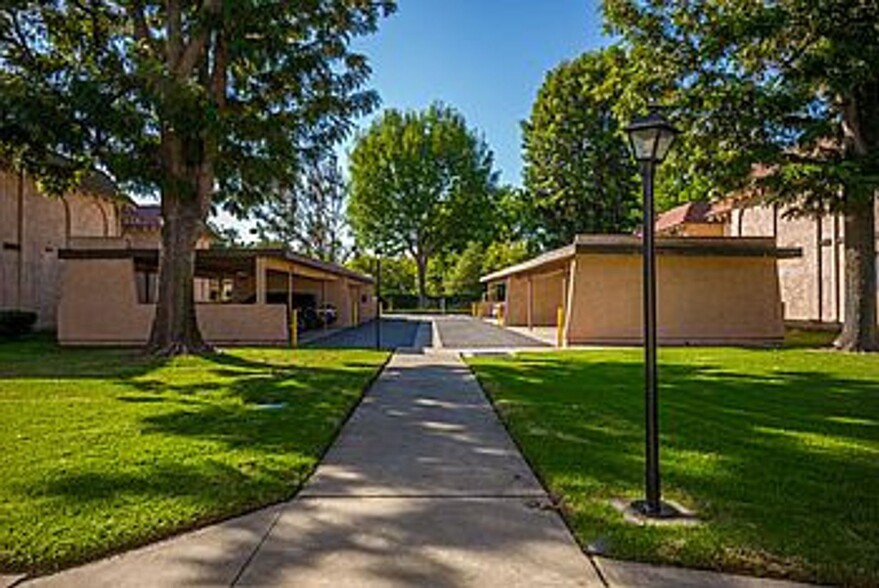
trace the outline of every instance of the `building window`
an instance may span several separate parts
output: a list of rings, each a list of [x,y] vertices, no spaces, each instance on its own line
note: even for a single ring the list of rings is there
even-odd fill
[[[143,304],[152,304],[157,303],[158,277],[156,272],[144,271],[137,271],[135,275],[138,303]]]
[[[232,301],[234,289],[234,278],[212,278],[209,282],[209,288],[208,301],[216,303],[227,303]]]

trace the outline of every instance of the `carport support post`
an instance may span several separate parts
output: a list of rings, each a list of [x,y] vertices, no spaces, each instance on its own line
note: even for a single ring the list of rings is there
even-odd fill
[[[267,281],[266,260],[261,257],[256,257],[255,262],[255,297],[257,305],[266,305],[266,291]]]
[[[381,350],[381,315],[382,311],[381,304],[381,250],[376,250],[376,281],[375,292],[376,308],[375,312],[376,336],[376,349]]]
[[[326,288],[326,279],[321,280],[321,305],[324,310],[323,321],[323,329],[325,332],[328,328],[328,323],[327,318],[328,314],[327,311]]]
[[[661,511],[661,497],[659,465],[658,389],[657,384],[656,283],[654,203],[654,180],[655,162],[645,160],[641,165],[644,195],[643,206],[643,313],[644,317],[645,413],[646,441],[645,445],[646,467],[646,514],[658,515]]]
[[[533,281],[530,275],[527,280],[527,318],[528,328],[533,330]]]

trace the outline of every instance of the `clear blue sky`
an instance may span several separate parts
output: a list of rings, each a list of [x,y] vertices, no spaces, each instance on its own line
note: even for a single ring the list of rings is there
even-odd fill
[[[521,146],[520,121],[528,117],[533,101],[547,71],[562,61],[608,43],[603,35],[599,0],[399,0],[397,12],[380,23],[378,33],[355,42],[355,47],[368,56],[374,72],[369,85],[380,92],[383,108],[422,109],[435,100],[443,101],[461,111],[469,125],[481,131],[495,155],[496,168],[502,172],[502,181],[518,185],[521,181]],[[366,127],[372,116],[358,122],[361,128]]]
[[[382,99],[382,108],[421,109],[438,100],[453,106],[463,114],[470,126],[479,130],[494,153],[496,169],[501,172],[501,182],[521,185],[521,143],[520,122],[528,117],[534,99],[547,71],[563,61],[608,43],[603,35],[599,0],[398,0],[398,11],[381,22],[375,35],[355,40],[354,47],[368,56],[373,73],[368,85],[378,91]],[[245,237],[253,223],[236,221],[222,212],[218,217],[220,224],[236,226]],[[357,122],[360,129],[367,127],[376,113]],[[340,147],[343,165],[347,165],[344,154],[350,147],[350,142]]]

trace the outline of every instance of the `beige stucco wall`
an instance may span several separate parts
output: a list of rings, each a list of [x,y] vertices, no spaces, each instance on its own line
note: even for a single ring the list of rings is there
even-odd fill
[[[682,224],[665,231],[661,231],[660,234],[670,236],[693,237],[720,237],[724,236],[725,228],[723,223],[709,223],[701,222],[697,223],[691,222],[686,222]]]
[[[527,325],[527,278],[521,274],[517,274],[509,277],[506,281],[506,296],[504,306],[504,324],[511,326],[523,326]]]
[[[161,229],[146,229],[142,228],[132,229],[129,228],[122,231],[125,241],[127,247],[135,249],[161,249]],[[196,243],[196,249],[206,249],[211,246],[213,239],[208,234],[199,238]]]
[[[806,321],[838,322],[843,320],[845,315],[844,301],[845,275],[844,248],[844,223],[840,214],[825,215],[818,219],[811,217],[791,217],[784,214],[782,209],[776,210],[770,205],[761,205],[731,211],[727,231],[730,236],[775,236],[779,247],[794,247],[803,250],[800,258],[779,261],[780,285],[786,320]],[[879,235],[879,201],[876,202],[877,230]],[[879,287],[877,287],[877,302],[879,302]]]
[[[60,300],[58,318],[58,339],[61,344],[142,344],[146,342],[155,310],[155,304],[137,304],[133,262],[129,259],[115,260],[66,260],[61,282],[63,293]],[[281,345],[288,343],[289,332],[286,307],[282,305],[232,304],[198,304],[197,311],[199,325],[206,340],[213,344],[248,344]]]
[[[66,260],[61,282],[62,293],[58,308],[58,339],[61,344],[143,344],[147,339],[154,312],[154,305],[138,304],[135,286],[133,261],[129,259],[114,260]]]
[[[657,259],[658,315],[658,335],[661,342],[677,344],[707,344],[760,343],[780,340],[784,335],[775,258],[674,255],[659,255]],[[642,341],[642,268],[640,255],[578,254],[572,291],[573,297],[567,328],[568,344],[634,344]]]
[[[513,276],[508,280],[505,310],[505,324],[509,326],[556,326],[559,306],[564,306],[565,302],[564,290],[567,279],[567,264],[560,265],[556,264],[549,268],[545,268],[541,271]]]
[[[35,311],[38,315],[38,329],[55,327],[61,265],[56,251],[70,246],[70,242],[78,238],[113,237],[119,236],[120,229],[119,212],[114,202],[102,198],[76,193],[61,198],[42,195],[33,181],[26,177],[21,185],[23,197],[19,202],[19,174],[6,170],[0,170],[0,308],[16,308]]]

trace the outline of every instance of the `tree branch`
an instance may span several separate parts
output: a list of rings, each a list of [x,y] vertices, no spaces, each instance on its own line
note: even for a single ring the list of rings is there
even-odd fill
[[[145,10],[142,0],[136,0],[133,9],[134,31],[135,37],[139,42],[147,47],[153,54],[157,56],[161,54],[161,48],[156,40],[151,33],[146,19]]]
[[[206,48],[211,35],[212,29],[208,21],[219,12],[221,4],[220,0],[204,0],[200,12],[200,30],[184,48],[181,41],[181,48],[178,60],[172,64],[172,69],[181,77],[188,77],[198,62]]]
[[[221,30],[216,33],[216,38],[214,51],[213,70],[211,73],[210,92],[217,106],[222,111],[226,106],[228,71],[228,46],[224,31]]]
[[[166,31],[167,40],[166,47],[166,60],[171,69],[175,69],[179,59],[182,49],[182,9],[180,4],[180,0],[167,0],[166,5],[166,10],[167,14]]]

